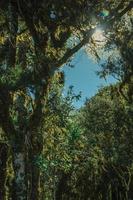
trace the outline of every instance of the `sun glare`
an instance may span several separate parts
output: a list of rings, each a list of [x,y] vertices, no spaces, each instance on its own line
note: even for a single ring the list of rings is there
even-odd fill
[[[97,29],[94,33],[92,37],[92,39],[96,42],[101,42],[105,43],[106,37],[105,39],[104,32],[104,31],[100,29]]]

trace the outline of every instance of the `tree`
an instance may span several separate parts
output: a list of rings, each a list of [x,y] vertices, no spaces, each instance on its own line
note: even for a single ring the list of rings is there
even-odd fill
[[[122,94],[125,99],[129,102],[132,103],[132,84],[133,86],[132,80],[133,74],[131,60],[133,51],[132,50],[132,31],[131,27],[133,22],[132,21],[132,9],[131,11],[125,14],[122,19],[117,25],[113,26],[113,29],[108,32],[109,31],[104,31],[104,27],[101,27],[101,30],[99,30],[99,38],[102,37],[100,38],[102,39],[98,39],[98,35],[95,35],[92,39],[91,44],[89,48],[89,53],[93,54],[102,68],[102,70],[98,73],[100,77],[105,78],[109,75],[113,76],[114,78],[120,82],[118,90],[119,94]]]
[[[71,176],[71,174],[75,166],[75,161],[78,161],[83,147],[83,139],[80,133],[81,132],[76,119],[75,119],[77,114],[72,104],[74,100],[78,100],[81,94],[75,95],[73,91],[73,87],[70,87],[68,91],[66,96],[62,95],[63,86],[62,79],[62,73],[58,72],[54,77],[50,85],[50,90],[49,92],[47,104],[45,108],[45,115],[42,120],[41,126],[38,132],[38,140],[41,140],[43,145],[43,149],[40,155],[34,159],[34,164],[40,168],[41,174],[41,185],[40,190],[42,191],[40,198],[45,199],[60,199],[64,198],[65,193],[69,190],[68,182]]]
[[[114,198],[123,199],[128,199],[132,198],[132,191],[131,193],[133,175],[132,166],[133,161],[132,154],[132,133],[133,129],[132,124],[132,105],[128,103],[123,97],[119,98],[120,97],[114,94],[112,100],[111,87],[107,87],[102,89],[93,97],[89,100],[87,100],[85,106],[81,109],[80,120],[81,126],[87,139],[87,148],[84,150],[89,154],[85,154],[88,156],[85,160],[84,169],[82,173],[80,174],[77,189],[79,191],[83,194],[82,199],[116,199]],[[82,188],[80,189],[81,184]]]
[[[32,163],[32,160],[41,153],[43,146],[38,141],[37,136],[46,103],[46,99],[49,88],[49,85],[56,70],[65,63],[81,48],[88,43],[96,28],[92,28],[91,21],[91,14],[97,14],[102,7],[103,9],[106,5],[102,2],[81,0],[69,1],[50,1],[48,2],[44,0],[38,1],[26,1],[22,0],[16,1],[11,0],[7,1],[1,1],[0,27],[2,27],[0,33],[1,48],[0,49],[1,65],[0,72],[1,76],[0,81],[0,124],[7,137],[12,150],[13,169],[15,174],[14,181],[14,194],[13,199],[26,199],[27,194],[30,190],[30,199],[38,199],[39,173],[40,175],[39,169],[35,166],[30,165],[30,180],[26,181],[27,172],[25,163]],[[132,8],[132,2],[130,1],[126,3],[121,2],[120,4],[114,2],[106,6],[113,10],[107,21],[98,17],[97,21],[103,25],[108,29],[121,17]],[[76,36],[76,45],[74,41],[70,44],[69,39]]]

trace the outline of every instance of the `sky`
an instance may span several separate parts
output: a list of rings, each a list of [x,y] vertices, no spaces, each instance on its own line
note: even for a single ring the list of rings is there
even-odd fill
[[[85,52],[82,48],[74,57],[71,62],[72,66],[73,65],[75,66],[72,68],[66,65],[61,69],[64,71],[65,75],[65,79],[64,94],[66,93],[70,85],[74,86],[74,91],[77,95],[81,90],[82,93],[81,98],[78,102],[74,102],[74,106],[78,108],[82,106],[87,98],[90,98],[95,95],[100,87],[106,86],[112,84],[116,82],[116,80],[112,77],[108,77],[107,80],[103,79],[100,79],[96,73],[96,71],[98,71],[101,69],[99,65],[92,60]]]

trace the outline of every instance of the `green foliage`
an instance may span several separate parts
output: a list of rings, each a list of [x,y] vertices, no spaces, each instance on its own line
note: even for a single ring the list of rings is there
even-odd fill
[[[104,67],[104,76],[108,73],[113,74],[122,75],[122,80],[124,84],[124,94],[132,103],[132,69],[131,65],[132,49],[132,42],[129,41],[133,30],[126,28],[126,22],[130,22],[130,28],[132,23],[131,15],[132,1],[123,2],[111,1],[71,0],[57,1],[53,0],[47,1],[43,0],[39,1],[21,0],[19,1],[1,1],[0,4],[0,110],[0,124],[4,136],[8,141],[11,151],[9,156],[12,163],[7,167],[14,170],[12,186],[8,199],[70,199],[106,199],[100,189],[97,189],[100,184],[105,188],[107,193],[109,189],[105,187],[103,175],[107,170],[112,172],[113,164],[118,164],[127,160],[127,164],[116,174],[117,186],[124,184],[127,192],[127,181],[122,173],[128,174],[127,169],[131,172],[131,163],[128,157],[132,158],[131,149],[132,143],[131,128],[132,118],[131,120],[132,111],[131,106],[123,100],[111,100],[107,91],[91,99],[88,106],[84,107],[87,111],[75,111],[72,104],[74,100],[78,100],[81,94],[75,95],[71,86],[66,97],[61,96],[64,77],[63,73],[56,73],[62,65],[71,60],[72,56],[80,49],[88,43],[95,55],[99,58],[98,49],[93,40],[93,35],[97,27],[103,26],[107,32],[107,43],[103,46],[104,50],[111,48],[115,44],[119,52],[119,58],[115,59],[112,55]],[[7,160],[4,160],[4,175],[6,175],[6,169]],[[5,186],[5,177],[1,175],[3,179],[2,186]],[[23,170],[24,177],[20,180],[20,175]],[[123,176],[118,185],[119,176]],[[125,15],[125,20],[120,20]],[[86,188],[87,182],[90,187]],[[18,179],[21,186],[19,188]],[[42,197],[38,196],[40,192]],[[95,196],[94,191],[98,196]]]
[[[84,172],[80,175],[81,177],[81,184],[83,184],[83,191],[86,191],[86,183],[91,187],[92,183],[92,190],[95,188],[95,191],[90,198],[100,199],[101,195],[103,200],[105,197],[109,199],[108,195],[110,194],[108,190],[111,184],[113,188],[112,182],[112,178],[118,180],[119,184],[122,184],[123,192],[118,190],[118,195],[123,195],[127,192],[130,197],[130,192],[128,192],[126,186],[123,185],[122,180],[128,181],[125,179],[129,176],[125,177],[124,173],[130,173],[130,177],[132,180],[132,165],[133,161],[132,154],[132,137],[133,127],[132,110],[132,106],[125,101],[121,101],[117,96],[113,96],[113,100],[110,95],[111,89],[110,87],[104,88],[96,95],[85,103],[87,104],[82,109],[80,115],[80,119],[81,127],[83,127],[84,133],[87,139],[87,147],[88,157],[84,166]],[[89,177],[93,177],[84,180],[82,179],[87,173]],[[133,183],[129,182],[129,188],[133,186],[130,185]],[[86,193],[87,196],[91,195],[90,193]],[[115,192],[111,188],[111,193]],[[105,186],[104,192],[102,190]],[[115,182],[115,188],[117,185]],[[105,180],[105,185],[103,184]],[[94,185],[94,180],[95,182],[95,186]],[[113,194],[116,195],[116,193]]]

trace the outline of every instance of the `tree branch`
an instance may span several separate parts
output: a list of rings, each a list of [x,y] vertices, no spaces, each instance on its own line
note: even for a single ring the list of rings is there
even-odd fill
[[[78,44],[74,47],[73,48],[68,50],[64,55],[55,65],[55,69],[59,68],[60,67],[64,64],[79,50],[88,43],[91,38],[93,34],[97,29],[99,27],[105,27],[106,30],[112,27],[115,22],[117,21],[124,15],[133,8],[133,2],[130,2],[128,6],[121,12],[112,19],[112,18],[100,25],[100,24],[95,28],[93,28],[88,31],[86,31],[84,39]]]
[[[110,12],[110,17],[112,17],[116,15],[119,11],[119,10],[123,9],[124,3],[126,3],[122,0],[114,10],[112,10],[111,14]]]
[[[15,66],[16,58],[16,40],[18,28],[18,14],[16,9],[17,9],[13,1],[11,0],[9,1],[8,10],[9,18],[9,22],[8,27],[9,25],[9,32],[10,30],[9,34],[8,43],[9,46],[7,56],[7,66],[9,67],[13,67]]]
[[[67,62],[69,58],[71,58],[77,51],[78,53],[78,49],[79,51],[83,46],[87,44],[92,36],[96,29],[95,27],[94,29],[92,29],[88,31],[87,31],[85,35],[86,35],[82,41],[73,48],[72,49],[68,49],[66,53],[64,55],[55,65],[56,68],[61,66]]]
[[[119,13],[117,12],[118,13],[113,19],[119,20],[117,19],[119,19],[123,16],[129,11],[133,8],[133,1],[130,1],[130,2],[126,8]]]
[[[9,92],[7,88],[0,85],[0,124],[2,128],[6,135],[9,139],[10,140],[15,133],[15,129],[12,121],[10,117],[9,111],[9,107],[10,101],[11,101]]]

